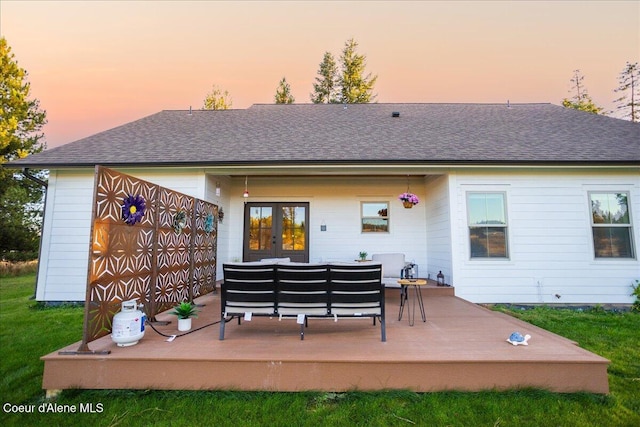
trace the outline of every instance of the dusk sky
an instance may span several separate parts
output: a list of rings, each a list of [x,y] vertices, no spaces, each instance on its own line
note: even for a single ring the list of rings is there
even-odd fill
[[[340,1],[229,1],[24,1],[0,0],[0,28],[20,66],[28,71],[33,97],[38,98],[49,119],[44,129],[48,147],[55,147],[166,109],[199,109],[213,84],[230,93],[234,108],[246,108],[255,103],[272,103],[279,80],[285,76],[297,103],[309,103],[312,86],[325,51],[330,52],[338,59],[347,39],[354,38],[367,59],[367,71],[379,75],[375,90],[377,102],[494,103],[547,102],[560,105],[563,98],[572,96],[570,80],[575,69],[580,69],[586,88],[597,105],[613,110],[617,77],[627,62],[640,62],[640,1],[534,1],[530,2]]]

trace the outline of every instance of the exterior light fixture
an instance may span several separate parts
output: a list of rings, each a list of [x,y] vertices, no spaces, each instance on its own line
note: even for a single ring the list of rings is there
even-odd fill
[[[248,198],[249,196],[248,188],[247,186],[248,182],[248,178],[249,177],[245,176],[245,189],[243,195],[244,198]]]

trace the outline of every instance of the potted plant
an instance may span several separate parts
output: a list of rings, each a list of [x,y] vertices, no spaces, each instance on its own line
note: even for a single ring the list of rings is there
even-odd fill
[[[192,318],[197,317],[197,310],[195,304],[190,303],[185,301],[177,305],[171,313],[178,317],[178,331],[187,331],[191,329]]]
[[[366,261],[366,260],[368,253],[366,251],[362,251],[358,254],[360,261]]]
[[[402,201],[405,208],[411,208],[415,205],[419,203],[419,199],[418,196],[412,193],[408,192],[404,192],[398,196],[398,199]]]

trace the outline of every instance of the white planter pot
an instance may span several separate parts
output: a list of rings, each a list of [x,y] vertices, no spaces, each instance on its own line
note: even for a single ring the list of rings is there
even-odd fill
[[[179,317],[178,322],[178,330],[181,331],[189,331],[191,328],[192,324],[192,320],[191,318],[181,319]]]

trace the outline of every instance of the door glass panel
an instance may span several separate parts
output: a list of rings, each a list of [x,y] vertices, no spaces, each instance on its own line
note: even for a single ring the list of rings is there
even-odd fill
[[[306,226],[305,221],[306,211],[305,207],[293,206],[282,206],[282,250],[291,251],[305,251],[306,235]]]
[[[271,250],[272,234],[272,207],[258,207],[260,206],[250,208],[249,233],[249,246],[250,250]]]

